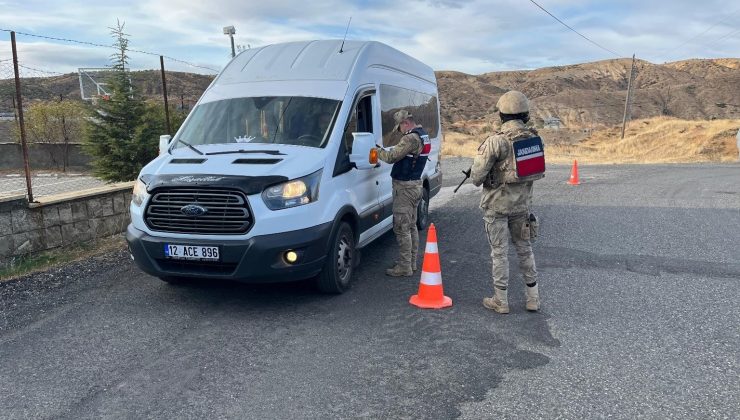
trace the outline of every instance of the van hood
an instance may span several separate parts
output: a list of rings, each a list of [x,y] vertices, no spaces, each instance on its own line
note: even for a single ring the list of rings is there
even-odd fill
[[[325,161],[326,149],[286,145],[264,144],[223,144],[219,145],[196,145],[197,149],[205,154],[201,155],[185,146],[159,156],[141,170],[141,179],[148,184],[150,189],[163,185],[210,185],[214,182],[226,186],[232,183],[254,185],[248,190],[259,189],[277,183],[306,176],[324,167]],[[223,178],[215,181],[219,177]]]

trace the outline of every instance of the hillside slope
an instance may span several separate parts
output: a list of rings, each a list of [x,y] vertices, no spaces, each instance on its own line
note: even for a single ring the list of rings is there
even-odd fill
[[[546,117],[558,117],[567,128],[592,128],[620,123],[622,119],[631,60],[619,59],[525,71],[494,72],[477,75],[448,71],[437,71],[443,125],[454,131],[470,122],[495,116],[495,104],[501,94],[510,89],[519,89],[531,98],[533,118],[540,123]],[[699,59],[660,64],[638,61],[632,117],[636,119],[660,116],[671,116],[687,120],[721,118],[740,118],[740,59]],[[76,73],[56,77],[23,79],[24,101],[58,99],[60,94],[69,99],[79,99],[79,81]],[[169,100],[176,104],[192,105],[212,81],[214,76],[185,73],[167,72]],[[132,80],[144,95],[153,99],[161,100],[160,72],[152,70],[132,72]],[[10,111],[14,89],[13,80],[0,80],[0,112]]]
[[[740,129],[740,119],[727,119],[706,121],[684,120],[668,117],[656,117],[631,121],[625,133],[625,139],[620,139],[621,124],[596,130],[590,133],[585,133],[580,130],[560,130],[542,129],[538,131],[545,142],[547,163],[571,163],[575,158],[581,163],[595,164],[614,163],[687,163],[710,162],[732,162],[738,160],[737,134]],[[477,125],[468,134],[452,131],[446,131],[442,151],[444,156],[474,156],[481,141],[491,134],[490,127]]]
[[[559,117],[566,127],[586,127],[616,124],[622,120],[631,60],[622,59],[540,69],[528,71],[494,72],[476,76],[446,71],[437,73],[444,120],[446,124],[492,117],[498,97],[508,89],[517,89],[529,96],[532,102],[532,116],[540,121],[547,117]],[[659,65],[638,60],[632,111],[633,119],[661,116],[672,116],[683,119],[740,118],[740,59],[711,59],[707,60],[690,60]],[[721,107],[717,103],[735,104]]]
[[[738,160],[738,152],[736,134],[740,128],[740,120],[687,121],[668,117],[655,117],[631,122],[624,139],[620,139],[621,128],[617,126],[597,131],[585,139],[574,144],[557,144],[547,148],[553,162],[569,162],[576,158],[585,163],[687,163],[710,162],[733,162]]]
[[[22,79],[22,87],[24,103],[36,100],[58,100],[61,94],[65,99],[76,100],[81,100],[79,75],[72,73],[59,76],[49,77],[28,78]],[[180,101],[190,105],[194,104],[214,78],[214,76],[179,72],[166,72],[169,101],[178,105]],[[153,70],[135,71],[130,74],[133,83],[145,97],[161,101],[162,95],[161,72]],[[0,112],[12,112],[12,97],[15,91],[14,79],[0,80]]]

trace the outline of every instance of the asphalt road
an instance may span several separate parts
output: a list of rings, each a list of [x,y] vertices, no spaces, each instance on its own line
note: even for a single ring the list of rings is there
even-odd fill
[[[395,280],[382,274],[396,252],[394,236],[388,234],[366,249],[353,288],[342,296],[319,296],[306,284],[259,286],[198,282],[173,287],[137,271],[123,251],[0,285],[0,418],[467,418],[736,418],[740,410],[740,279],[740,165],[601,166],[581,167],[581,186],[567,186],[568,166],[551,166],[547,177],[536,185],[534,210],[541,219],[541,236],[535,246],[543,303],[542,313],[527,313],[513,252],[509,315],[502,316],[482,308],[481,298],[492,293],[489,252],[474,187],[466,186],[454,197],[450,189],[469,160],[447,159],[445,189],[433,202],[432,218],[438,229],[445,292],[455,301],[452,309],[424,312],[406,303],[418,286],[418,278]]]

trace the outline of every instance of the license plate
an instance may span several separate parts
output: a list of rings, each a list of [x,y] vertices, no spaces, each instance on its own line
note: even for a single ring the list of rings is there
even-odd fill
[[[175,244],[165,244],[164,249],[165,257],[172,259],[194,260],[203,261],[219,261],[220,257],[218,246],[185,245]]]

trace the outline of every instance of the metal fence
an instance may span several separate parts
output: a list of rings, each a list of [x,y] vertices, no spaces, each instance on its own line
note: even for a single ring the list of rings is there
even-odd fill
[[[7,35],[10,40],[10,47],[7,51],[0,49],[0,198],[25,194],[31,203],[46,196],[77,191],[104,185],[105,181],[92,176],[91,160],[82,146],[83,141],[82,128],[90,116],[80,117],[70,116],[70,110],[94,108],[97,101],[106,100],[110,92],[106,89],[107,78],[110,74],[110,46],[1,30],[0,39]],[[187,113],[217,73],[216,69],[197,65],[171,57],[159,55],[160,69],[130,71],[129,76],[133,85],[146,100],[159,103],[165,110],[168,133],[170,129],[171,112]],[[81,65],[76,72],[62,69],[46,68],[24,61],[25,56],[32,57],[33,38],[44,38],[61,43],[70,42],[81,44],[100,55],[100,64],[92,67],[89,60],[80,60]],[[194,73],[165,71],[168,63],[186,64],[193,67]],[[143,54],[156,55],[147,51],[131,50],[130,67],[136,68],[136,57]],[[58,113],[49,114],[48,109],[60,109]],[[158,139],[152,139],[152,147],[157,148]]]

